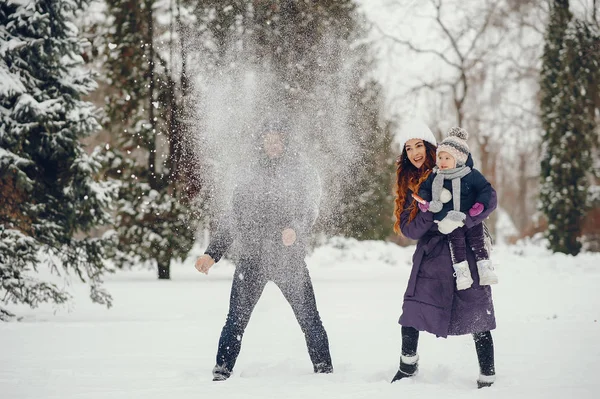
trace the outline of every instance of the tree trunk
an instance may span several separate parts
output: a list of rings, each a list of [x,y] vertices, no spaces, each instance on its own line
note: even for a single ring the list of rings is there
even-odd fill
[[[160,280],[164,279],[166,280],[170,280],[170,264],[168,263],[164,264],[159,261],[158,266],[158,279]]]
[[[148,58],[148,86],[149,90],[148,95],[148,122],[150,125],[150,131],[148,137],[149,142],[148,147],[149,155],[148,153],[149,181],[150,185],[153,189],[157,189],[156,162],[156,123],[154,111],[154,91],[155,87],[154,72],[155,67],[154,62],[154,56],[153,37],[154,33],[153,14],[153,0],[146,0],[145,5],[146,6],[148,30],[147,34]]]
[[[492,185],[494,188],[498,189],[496,174],[496,163],[497,153],[490,150],[489,136],[478,137],[479,151],[481,162],[481,172]],[[496,227],[497,217],[497,212],[493,212],[490,216],[486,223],[493,237],[496,239],[497,235]],[[499,198],[501,193],[497,192]]]
[[[517,216],[516,224],[520,234],[522,233],[530,221],[527,210],[527,202],[529,194],[528,185],[529,185],[528,178],[528,170],[527,166],[530,161],[530,154],[526,153],[521,153],[519,156],[518,180],[519,182],[518,186],[520,189],[517,198]]]

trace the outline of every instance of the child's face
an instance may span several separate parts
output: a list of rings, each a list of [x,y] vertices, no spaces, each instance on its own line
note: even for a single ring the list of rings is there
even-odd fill
[[[439,169],[451,169],[456,167],[456,161],[452,155],[447,152],[443,151],[439,151],[437,158],[437,165]]]

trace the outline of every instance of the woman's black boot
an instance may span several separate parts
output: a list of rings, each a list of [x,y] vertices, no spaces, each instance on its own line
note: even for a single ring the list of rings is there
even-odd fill
[[[402,355],[401,357],[400,366],[398,371],[391,381],[392,383],[404,378],[412,377],[417,374],[418,368],[418,355],[416,354],[412,356],[408,356]]]

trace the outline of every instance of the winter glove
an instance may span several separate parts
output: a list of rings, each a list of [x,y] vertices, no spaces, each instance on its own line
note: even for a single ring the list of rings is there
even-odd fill
[[[433,212],[434,213],[440,212],[442,210],[443,204],[442,202],[437,200],[434,200],[430,202],[429,207],[429,211]]]
[[[429,208],[429,202],[424,199],[418,195],[414,193],[413,192],[412,196],[417,202],[417,204],[419,208],[422,212],[427,212]]]
[[[438,231],[443,234],[449,234],[457,228],[464,226],[464,221],[466,217],[464,213],[456,211],[450,211],[446,217],[440,221],[435,221],[438,225]]]
[[[482,213],[484,209],[484,207],[482,203],[477,202],[477,203],[474,204],[468,212],[471,217],[474,217]]]

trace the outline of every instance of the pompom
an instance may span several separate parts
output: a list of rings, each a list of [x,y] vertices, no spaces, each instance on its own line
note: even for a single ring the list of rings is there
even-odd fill
[[[450,201],[452,199],[452,195],[450,191],[444,188],[443,188],[440,194],[440,200],[442,203],[446,203]]]
[[[447,135],[448,137],[452,137],[453,136],[466,141],[468,138],[468,133],[465,129],[458,127],[454,127],[449,130]]]

